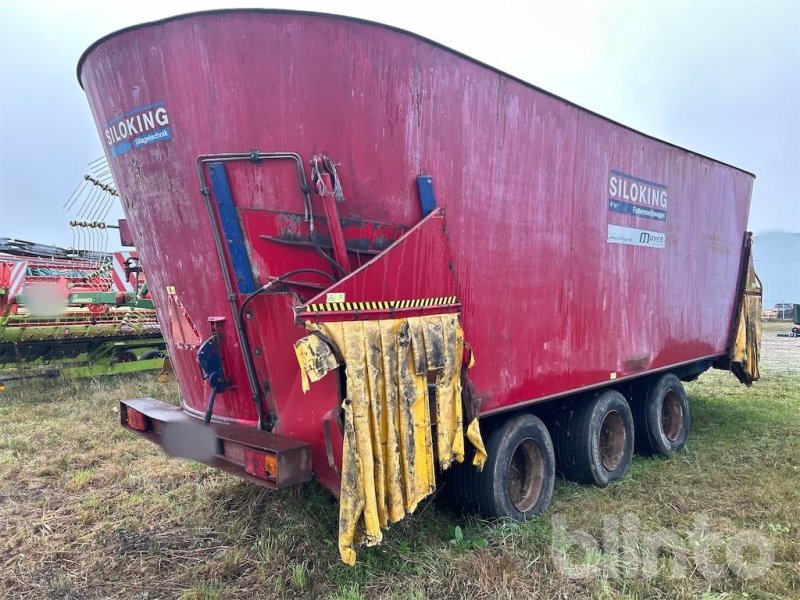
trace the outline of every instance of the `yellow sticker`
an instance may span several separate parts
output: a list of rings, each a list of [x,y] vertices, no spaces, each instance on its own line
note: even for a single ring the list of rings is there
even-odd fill
[[[617,377],[617,372],[611,372],[609,377],[610,379],[611,380],[615,380]]]

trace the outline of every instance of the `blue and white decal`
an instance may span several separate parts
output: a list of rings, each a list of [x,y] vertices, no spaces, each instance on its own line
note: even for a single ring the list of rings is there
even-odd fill
[[[608,210],[611,211],[634,216],[661,221],[666,221],[667,212],[663,210],[655,208],[644,207],[633,203],[613,199],[609,199],[608,204]]]
[[[668,203],[668,190],[666,185],[650,181],[615,170],[611,170],[609,174],[608,187],[609,203],[613,200],[638,207],[644,207],[658,210],[663,213],[665,220]]]
[[[607,242],[611,243],[663,249],[666,243],[666,232],[652,231],[651,227],[665,227],[669,202],[668,187],[663,184],[611,169],[609,172],[606,191],[607,195],[608,223]]]
[[[119,156],[131,150],[151,144],[168,140],[173,137],[169,123],[169,116],[163,100],[131,110],[108,122],[105,131],[105,138],[112,156]]]

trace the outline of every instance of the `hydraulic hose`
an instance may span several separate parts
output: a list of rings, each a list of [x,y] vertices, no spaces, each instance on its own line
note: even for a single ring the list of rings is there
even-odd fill
[[[204,418],[204,423],[207,427],[210,424],[212,416],[214,404],[216,397],[217,393],[216,388],[212,387],[208,402],[207,407]]]
[[[310,236],[315,249],[332,267],[338,276],[344,277],[348,274],[341,265],[332,257],[324,251],[319,243],[315,229],[311,229]]]
[[[271,287],[280,282],[284,282],[287,278],[300,273],[314,273],[328,278],[333,284],[337,280],[329,273],[317,269],[309,268],[300,268],[288,272],[268,282],[258,289],[247,296],[243,302],[239,310],[239,316],[241,321],[244,322],[244,310],[247,304],[255,297],[261,293],[268,291]]]
[[[242,323],[242,334],[244,343],[249,349],[249,342],[246,329],[244,327],[245,320],[244,315],[244,311],[248,303],[259,294],[267,291],[277,283],[285,281],[287,278],[299,273],[315,273],[327,278],[334,284],[337,280],[330,274],[321,270],[310,268],[300,268],[288,272],[268,282],[247,296],[241,305],[238,312],[239,322]],[[207,410],[205,416],[205,422],[207,426],[210,422],[216,395],[216,390],[213,389],[209,398]]]

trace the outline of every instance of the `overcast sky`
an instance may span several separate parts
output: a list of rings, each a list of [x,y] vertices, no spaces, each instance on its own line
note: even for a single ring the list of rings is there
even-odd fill
[[[0,6],[0,236],[69,246],[73,241],[67,222],[74,217],[61,208],[91,162],[103,153],[85,97],[75,78],[76,62],[85,48],[98,38],[119,28],[184,12],[232,6],[308,9],[347,14],[394,25],[429,37],[636,129],[756,173],[750,228],[757,233],[773,230],[800,231],[800,2],[796,0],[590,1],[465,2],[357,2],[349,1],[247,2],[144,0],[132,2],[30,1],[4,0]]]

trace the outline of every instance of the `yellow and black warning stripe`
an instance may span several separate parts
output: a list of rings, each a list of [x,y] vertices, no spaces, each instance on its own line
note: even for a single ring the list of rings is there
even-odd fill
[[[456,296],[448,296],[444,297],[440,297],[405,300],[398,300],[367,302],[351,302],[331,303],[309,304],[304,308],[309,312],[332,312],[355,311],[408,309],[415,308],[422,308],[434,306],[445,306],[457,304],[458,300]]]

